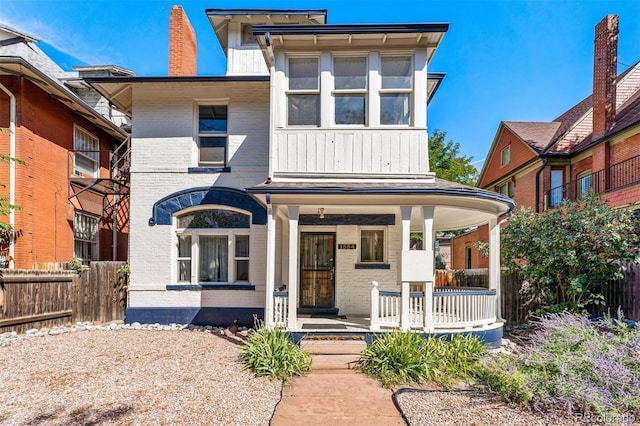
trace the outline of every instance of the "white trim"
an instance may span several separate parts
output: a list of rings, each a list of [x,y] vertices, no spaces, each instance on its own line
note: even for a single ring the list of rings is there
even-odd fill
[[[84,173],[93,177],[99,177],[101,165],[100,164],[100,139],[94,134],[90,132],[78,124],[74,123],[73,128],[73,141],[74,163],[74,173]],[[88,153],[78,152],[77,141],[77,132],[83,133],[84,135],[94,140],[89,142],[95,142],[95,149],[89,150],[79,150],[82,151],[95,151],[97,154],[97,158],[92,158]],[[76,161],[76,156],[79,156],[94,164],[95,169],[90,173],[86,173],[86,171],[77,168]]]
[[[229,206],[216,204],[209,205],[192,206],[174,213],[172,217],[173,234],[172,239],[173,246],[172,257],[172,275],[177,283],[188,283],[179,279],[179,269],[178,265],[180,261],[190,259],[191,263],[191,274],[189,283],[194,284],[200,283],[199,276],[199,240],[200,236],[226,236],[228,245],[227,252],[227,279],[226,283],[230,284],[251,282],[252,277],[250,273],[251,263],[251,257],[240,257],[236,258],[235,254],[236,244],[236,236],[241,235],[249,236],[249,247],[251,247],[251,222],[252,218],[251,213],[240,209]],[[178,228],[178,220],[180,216],[194,212],[210,210],[224,210],[236,212],[248,216],[249,228]],[[180,235],[191,235],[191,257],[178,256],[179,238]],[[236,260],[249,260],[249,281],[244,280],[240,281],[236,279]]]
[[[219,99],[194,99],[194,120],[193,127],[195,138],[195,151],[191,156],[197,160],[191,163],[196,166],[213,167],[224,167],[228,165],[229,159],[229,98],[221,98]],[[227,123],[227,129],[225,133],[207,133],[201,134],[199,128],[200,108],[204,106],[217,107],[226,107]],[[204,162],[200,160],[201,149],[200,144],[200,138],[202,137],[225,138],[224,161],[220,162]]]
[[[388,226],[383,226],[368,225],[364,226],[358,226],[357,263],[361,264],[372,265],[377,265],[384,264],[388,263],[388,247],[389,233]],[[362,231],[383,231],[383,248],[382,261],[362,261]]]

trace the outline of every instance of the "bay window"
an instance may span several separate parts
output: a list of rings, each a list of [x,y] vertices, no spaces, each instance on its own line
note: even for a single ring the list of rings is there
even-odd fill
[[[208,209],[192,211],[181,215],[176,218],[177,237],[177,282],[204,283],[222,283],[249,282],[249,235],[250,219],[249,215],[227,209]]]
[[[300,125],[319,126],[320,111],[319,65],[317,56],[314,58],[289,58],[288,67],[288,86],[287,95],[288,125]]]
[[[367,61],[365,57],[334,57],[333,62],[334,84],[334,93],[335,113],[334,118],[335,124],[365,124],[367,89]]]

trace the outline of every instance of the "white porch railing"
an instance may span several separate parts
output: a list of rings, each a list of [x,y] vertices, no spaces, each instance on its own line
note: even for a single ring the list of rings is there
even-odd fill
[[[465,287],[436,287],[432,294],[432,316],[434,329],[457,328],[470,328],[489,325],[497,321],[497,298],[496,291],[483,288]],[[409,311],[407,316],[408,326],[403,326],[402,321],[403,292],[385,291],[379,291],[377,282],[373,282],[371,293],[371,330],[378,330],[382,327],[419,328],[425,328],[424,292],[412,292],[407,294]]]
[[[289,308],[288,297],[288,292],[284,291],[273,292],[274,303],[273,314],[274,312],[273,322],[276,327],[287,328],[288,322],[288,312]]]

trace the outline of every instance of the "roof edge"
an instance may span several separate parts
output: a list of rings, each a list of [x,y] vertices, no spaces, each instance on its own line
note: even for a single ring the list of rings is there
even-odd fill
[[[160,83],[183,82],[268,82],[271,78],[267,75],[255,75],[249,76],[240,75],[236,76],[130,76],[89,77],[83,78],[88,84],[97,83],[149,83],[156,82]]]
[[[256,25],[251,27],[254,34],[263,36],[267,33],[274,35],[302,35],[306,34],[313,35],[347,34],[394,33],[398,34],[405,33],[442,32],[447,32],[449,28],[449,23],[411,23],[407,24],[332,24],[310,25]]]

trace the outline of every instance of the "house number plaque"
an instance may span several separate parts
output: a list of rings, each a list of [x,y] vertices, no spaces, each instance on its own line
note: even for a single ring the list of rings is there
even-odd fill
[[[343,250],[355,250],[356,248],[356,244],[338,244],[338,249]]]

